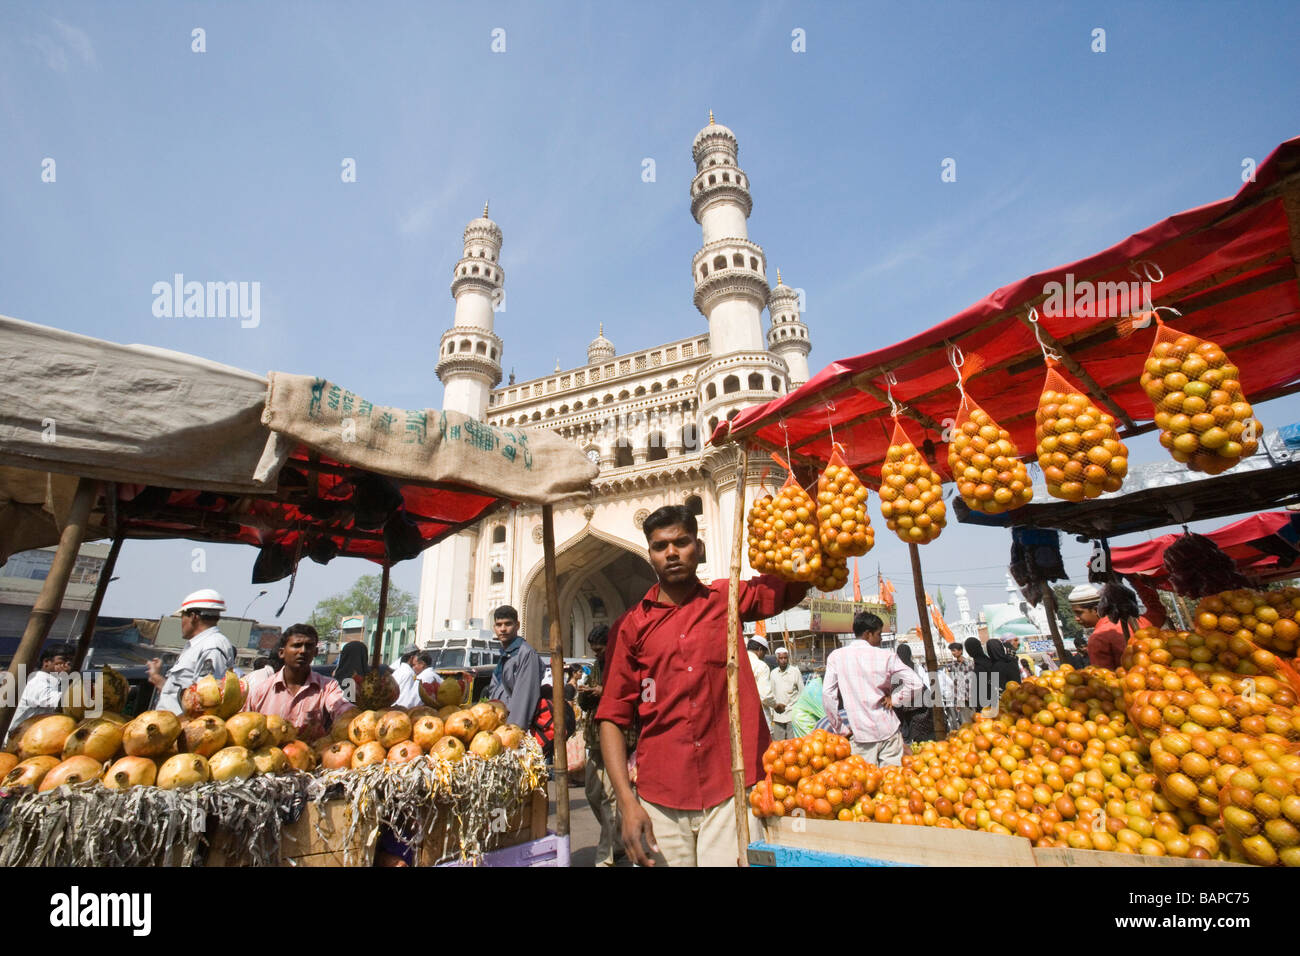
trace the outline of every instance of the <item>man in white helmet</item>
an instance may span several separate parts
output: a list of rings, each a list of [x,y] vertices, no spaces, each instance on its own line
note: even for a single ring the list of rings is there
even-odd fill
[[[161,669],[161,659],[153,658],[147,666],[150,683],[161,690],[157,708],[181,714],[180,693],[201,677],[211,674],[219,679],[233,667],[236,657],[233,645],[218,629],[220,616],[226,609],[224,598],[214,589],[202,589],[187,596],[176,613],[180,614],[182,636],[188,643],[164,679]]]

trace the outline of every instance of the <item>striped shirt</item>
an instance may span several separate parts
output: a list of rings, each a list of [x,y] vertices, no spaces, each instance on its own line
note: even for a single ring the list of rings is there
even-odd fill
[[[864,639],[857,639],[851,644],[833,651],[827,659],[823,693],[823,703],[828,716],[837,714],[840,708],[838,700],[842,698],[852,739],[860,744],[889,740],[900,730],[900,723],[892,708],[916,692],[923,690],[924,685],[913,669],[906,666],[894,651],[874,646]],[[891,690],[897,683],[898,690],[891,699]],[[844,733],[846,728],[837,725],[838,732]],[[834,723],[839,724],[838,718],[832,718]]]

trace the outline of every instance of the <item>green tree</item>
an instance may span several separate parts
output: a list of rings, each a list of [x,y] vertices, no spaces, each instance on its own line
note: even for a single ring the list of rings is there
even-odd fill
[[[310,623],[319,633],[321,642],[337,642],[339,638],[339,622],[345,616],[364,616],[367,630],[373,627],[377,620],[380,600],[381,575],[372,574],[360,576],[349,590],[321,600],[312,611]],[[386,617],[391,619],[416,613],[416,600],[410,593],[394,586],[390,583]]]
[[[1069,594],[1073,587],[1069,584],[1057,584],[1052,586],[1054,593],[1062,639],[1068,650],[1071,646],[1070,642],[1076,638],[1085,636],[1083,629],[1074,617],[1070,609]]]

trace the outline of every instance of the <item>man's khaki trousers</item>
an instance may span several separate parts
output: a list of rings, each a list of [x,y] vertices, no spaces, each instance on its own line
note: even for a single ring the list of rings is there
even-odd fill
[[[722,803],[700,811],[681,810],[659,806],[644,800],[640,801],[650,817],[659,853],[652,856],[657,866],[682,867],[734,867],[738,865],[738,850],[734,796]]]

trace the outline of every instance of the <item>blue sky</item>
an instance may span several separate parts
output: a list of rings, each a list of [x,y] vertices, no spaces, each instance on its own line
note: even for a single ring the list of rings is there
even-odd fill
[[[928,328],[1009,280],[1092,253],[1168,215],[1236,192],[1244,157],[1257,160],[1300,130],[1293,58],[1300,11],[1293,3],[749,4],[135,3],[7,4],[0,19],[0,313],[106,339],[175,348],[262,373],[273,369],[324,375],[379,403],[408,407],[441,404],[434,366],[439,337],[453,316],[448,286],[464,226],[489,198],[503,232],[508,308],[496,318],[506,362],[522,379],[581,364],[599,321],[622,353],[700,332],[706,325],[691,303],[690,259],[701,240],[689,210],[690,142],[712,110],[736,132],[755,198],[749,233],[791,285],[805,288],[814,369]],[[105,612],[146,616],[167,612],[193,587],[217,585],[237,608],[251,598],[251,548],[213,549],[201,585],[188,570],[189,543],[128,543]],[[1001,599],[1007,535],[954,526],[923,553],[933,583],[968,585],[976,604]],[[154,318],[151,286],[180,272],[190,279],[260,281],[262,321]],[[366,565],[305,566],[281,623],[304,617],[318,598],[347,586]],[[879,526],[877,560],[905,594],[910,588],[906,550]],[[1266,427],[1300,418],[1300,405],[1283,401],[1262,408]],[[394,581],[414,591],[419,561],[395,568]],[[267,618],[283,598],[286,581],[254,607]],[[957,182],[940,182],[940,163],[956,159]],[[357,182],[341,182],[343,159],[356,160]],[[55,159],[56,182],[41,182],[43,159]],[[191,51],[193,29],[205,30],[206,53]],[[1139,439],[1135,461],[1164,453]],[[1093,29],[1105,29],[1105,53],[1092,53]],[[642,181],[645,158],[655,160],[655,182]],[[793,30],[803,30],[807,51],[793,52]],[[495,29],[504,30],[505,52],[492,52]]]

